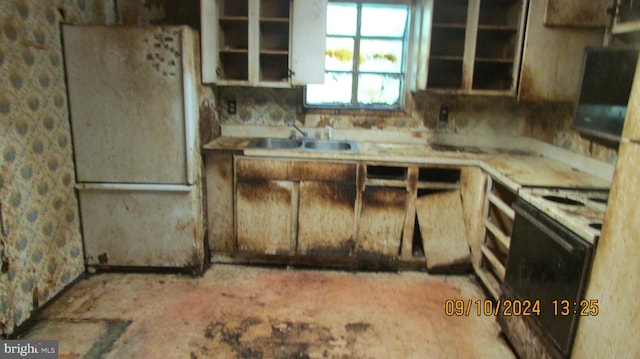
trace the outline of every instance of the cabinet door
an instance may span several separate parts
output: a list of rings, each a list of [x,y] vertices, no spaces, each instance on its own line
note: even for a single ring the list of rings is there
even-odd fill
[[[298,239],[297,254],[320,255],[347,256],[353,252],[354,244],[356,188],[355,183],[349,183],[302,181],[300,185],[300,191],[298,221]]]
[[[541,1],[531,1],[527,21],[527,30],[524,45],[521,74],[518,99],[522,101],[539,101],[574,102],[578,96],[580,84],[580,77],[585,47],[601,45],[604,37],[604,28],[557,28],[544,26],[545,3]]]
[[[326,32],[327,0],[310,0],[308,1],[296,1],[293,5],[292,35],[291,44],[292,49],[291,62],[291,81],[293,85],[312,84],[324,84],[325,53],[326,49]]]
[[[234,210],[233,158],[231,154],[207,153],[205,169],[206,173],[205,177],[206,181],[207,209],[208,247],[212,256],[219,254],[230,254],[234,252],[236,248],[234,221]]]
[[[313,83],[322,83],[324,79],[324,68],[327,0],[296,1],[294,7],[292,0],[201,0],[202,56],[203,82],[224,85],[275,87],[290,87],[292,83],[298,85]]]
[[[217,27],[218,21],[218,8],[216,0],[201,0],[200,4],[201,24],[201,37],[202,79],[202,83],[212,83],[217,80],[218,58],[218,31]]]
[[[364,257],[376,257],[395,258],[399,254],[409,195],[405,189],[400,189],[381,187],[366,187],[362,195],[362,205],[358,228],[356,251],[357,256]]]
[[[264,181],[260,182],[237,182],[236,187],[236,220],[238,251],[256,254],[291,254],[292,244],[293,202],[293,195],[294,183],[289,181]]]
[[[549,26],[582,27],[599,27],[603,28],[609,25],[610,19],[607,9],[612,6],[612,0],[592,0],[588,1],[580,0],[546,0],[546,9],[544,21],[544,25]]]
[[[464,265],[470,262],[470,252],[466,232],[463,209],[459,190],[438,192],[418,198],[416,202],[416,210],[424,247],[428,269],[433,269],[454,264]]]

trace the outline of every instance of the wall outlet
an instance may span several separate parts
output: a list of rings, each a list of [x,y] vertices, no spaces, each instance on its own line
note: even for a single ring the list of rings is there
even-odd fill
[[[440,108],[439,117],[439,121],[442,122],[447,123],[448,121],[449,114],[450,110],[448,106],[443,106]]]
[[[236,100],[228,100],[227,103],[227,113],[231,115],[236,114],[237,110],[237,107]]]

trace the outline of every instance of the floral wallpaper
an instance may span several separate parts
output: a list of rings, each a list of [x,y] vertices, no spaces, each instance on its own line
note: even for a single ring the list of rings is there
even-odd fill
[[[412,95],[411,108],[407,115],[386,117],[361,115],[349,116],[337,114],[330,115],[304,114],[302,110],[303,96],[301,89],[280,89],[237,87],[219,87],[217,91],[219,120],[221,124],[264,126],[286,126],[288,121],[294,121],[311,128],[331,125],[335,128],[349,128],[405,130],[424,130],[436,133],[451,133],[487,136],[529,136],[580,154],[613,164],[616,160],[617,149],[604,146],[585,139],[570,128],[573,118],[573,105],[560,103],[518,103],[515,98],[508,97],[486,96],[437,95],[421,92]],[[449,108],[449,115],[446,121],[440,120],[440,110],[443,106]],[[236,105],[235,113],[229,113],[229,101],[235,101]]]
[[[15,327],[29,318],[33,310],[44,304],[84,272],[78,205],[74,189],[75,181],[59,23],[63,21],[74,23],[87,23],[102,14],[103,2],[87,0],[1,0],[0,5],[0,137],[0,208],[1,222],[0,245],[0,335],[5,337],[13,332]]]

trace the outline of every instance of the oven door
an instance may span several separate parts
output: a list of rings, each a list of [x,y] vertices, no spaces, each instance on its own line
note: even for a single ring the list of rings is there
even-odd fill
[[[532,317],[541,328],[543,332],[564,355],[568,356],[571,350],[579,316],[574,311],[583,296],[586,282],[590,266],[593,246],[542,212],[522,200],[518,200],[514,207],[516,214],[507,264],[505,282],[506,294],[514,299],[540,301],[540,315]],[[554,301],[568,300],[571,305],[570,312],[566,315],[560,314],[561,308],[555,307]]]

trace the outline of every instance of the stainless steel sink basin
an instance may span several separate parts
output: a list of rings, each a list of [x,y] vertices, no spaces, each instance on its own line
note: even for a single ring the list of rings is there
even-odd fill
[[[300,148],[303,143],[301,140],[293,139],[271,138],[257,138],[250,141],[248,147],[256,148],[273,149],[293,149]]]
[[[353,148],[352,143],[345,141],[328,141],[316,140],[314,141],[309,141],[304,143],[304,147],[309,150],[328,151],[349,151]]]
[[[273,138],[255,138],[250,141],[247,148],[254,148],[280,150],[288,149],[289,150],[297,150],[313,152],[341,152],[354,153],[358,151],[357,143],[353,141],[332,140],[319,140],[307,138],[303,138],[302,140],[295,139]]]

